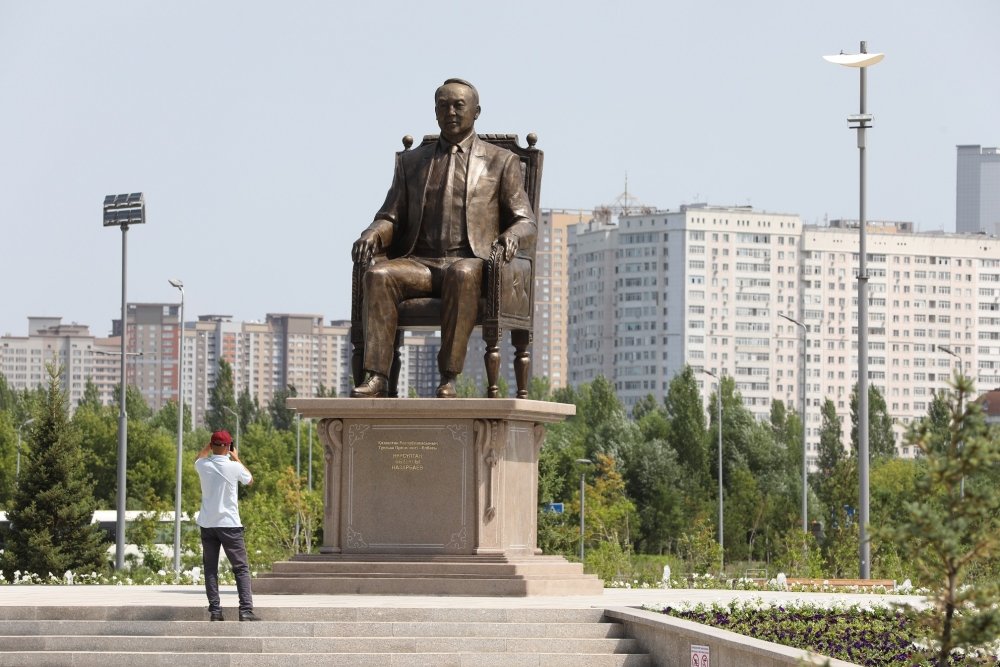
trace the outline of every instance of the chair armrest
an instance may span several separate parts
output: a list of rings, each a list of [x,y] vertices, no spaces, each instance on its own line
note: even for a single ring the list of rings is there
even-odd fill
[[[486,308],[485,319],[496,319],[502,316],[512,316],[530,320],[532,316],[533,278],[533,258],[520,252],[509,262],[502,261],[502,248],[494,248],[487,265]]]

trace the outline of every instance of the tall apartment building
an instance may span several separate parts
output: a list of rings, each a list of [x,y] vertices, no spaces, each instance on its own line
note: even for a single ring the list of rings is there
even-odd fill
[[[536,255],[536,265],[534,327],[532,350],[532,376],[547,378],[552,389],[566,386],[569,378],[568,351],[569,340],[568,323],[568,312],[570,297],[569,249],[574,227],[588,222],[594,218],[591,210],[563,210],[543,209],[538,222],[538,235]]]
[[[614,305],[615,291],[613,282],[616,274],[616,256],[619,227],[608,219],[595,218],[574,227],[569,243],[570,261],[569,277],[568,346],[568,385],[575,386],[588,382],[600,375],[612,380],[614,376]]]
[[[127,308],[128,333],[126,341],[127,366],[126,379],[129,385],[138,388],[145,401],[154,411],[158,410],[170,400],[176,401],[179,384],[178,350],[180,330],[179,304],[161,303],[128,303]],[[112,324],[113,337],[121,336],[121,319],[115,319]]]
[[[342,397],[349,391],[349,322],[337,321],[324,324],[321,314],[268,314],[263,322],[234,322],[229,315],[203,315],[185,327],[185,402],[192,406],[196,423],[203,423],[208,409],[210,393],[216,382],[220,358],[230,364],[233,370],[234,388],[238,396],[245,390],[264,408],[275,396],[276,392],[294,387],[298,396],[316,396],[321,389],[327,392],[334,390]]]
[[[956,206],[956,233],[984,233],[994,236],[1000,236],[1000,148],[975,145],[958,145],[957,149]]]
[[[900,437],[909,423],[925,415],[935,392],[944,390],[958,367],[975,380],[978,392],[1000,386],[1000,239],[973,234],[914,233],[912,223],[870,223],[867,238],[869,285],[869,382],[884,395],[889,413],[897,423],[896,434]],[[829,227],[805,227],[802,242],[802,306],[799,319],[809,325],[808,394],[813,406],[830,397],[849,426],[850,393],[857,379],[857,221],[833,221]],[[914,454],[897,438],[902,456]],[[817,435],[819,423],[811,424],[811,430]]]
[[[571,260],[574,274],[570,316],[571,384],[588,382],[601,373],[613,381],[621,399],[629,407],[648,393],[662,401],[671,379],[687,363],[697,370],[706,402],[715,382],[699,372],[703,369],[734,377],[745,404],[758,419],[767,419],[774,398],[796,411],[800,408],[802,332],[782,314],[806,324],[807,450],[814,460],[822,421],[818,410],[826,397],[834,401],[849,441],[851,392],[857,380],[857,222],[835,221],[828,227],[803,226],[796,215],[753,211],[750,207],[720,207],[698,204],[667,211],[621,217],[618,225],[586,225],[578,229]],[[958,355],[981,389],[1000,384],[1000,258],[1000,240],[977,235],[915,234],[911,223],[870,223],[868,238],[869,286],[869,380],[881,391],[896,422],[897,443],[907,424],[925,415],[933,392],[945,388],[958,360],[939,346]],[[913,454],[900,445],[903,456]]]
[[[0,370],[11,387],[19,391],[30,390],[46,385],[48,378],[47,365],[54,364],[63,370],[62,383],[72,411],[82,398],[88,378],[96,385],[103,402],[112,403],[115,387],[120,381],[120,338],[99,338],[92,335],[87,325],[63,324],[60,317],[28,317],[28,336],[0,336]]]

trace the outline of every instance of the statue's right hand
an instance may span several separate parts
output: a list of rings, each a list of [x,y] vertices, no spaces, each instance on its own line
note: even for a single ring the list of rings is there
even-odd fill
[[[375,252],[379,249],[380,243],[378,235],[374,232],[367,229],[355,243],[352,250],[352,258],[355,263],[360,263],[367,264]]]

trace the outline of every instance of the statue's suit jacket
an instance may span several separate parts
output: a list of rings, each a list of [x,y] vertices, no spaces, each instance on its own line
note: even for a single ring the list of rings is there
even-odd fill
[[[473,141],[468,159],[465,207],[468,237],[474,256],[488,260],[492,245],[502,233],[524,239],[533,239],[536,232],[535,220],[524,188],[523,175],[518,158],[512,152],[481,140],[477,135]],[[421,228],[428,177],[437,142],[433,142],[409,151],[397,152],[393,182],[386,198],[369,229],[376,232],[389,259],[411,255]],[[439,225],[441,221],[431,220],[426,224]]]

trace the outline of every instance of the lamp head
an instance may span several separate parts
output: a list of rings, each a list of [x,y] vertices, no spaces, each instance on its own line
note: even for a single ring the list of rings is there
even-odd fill
[[[875,65],[883,59],[885,54],[879,53],[844,54],[840,54],[823,56],[824,60],[836,64],[849,67],[861,68]]]
[[[169,284],[174,287],[178,289],[183,290],[184,285],[182,281],[178,279],[168,279]]]

